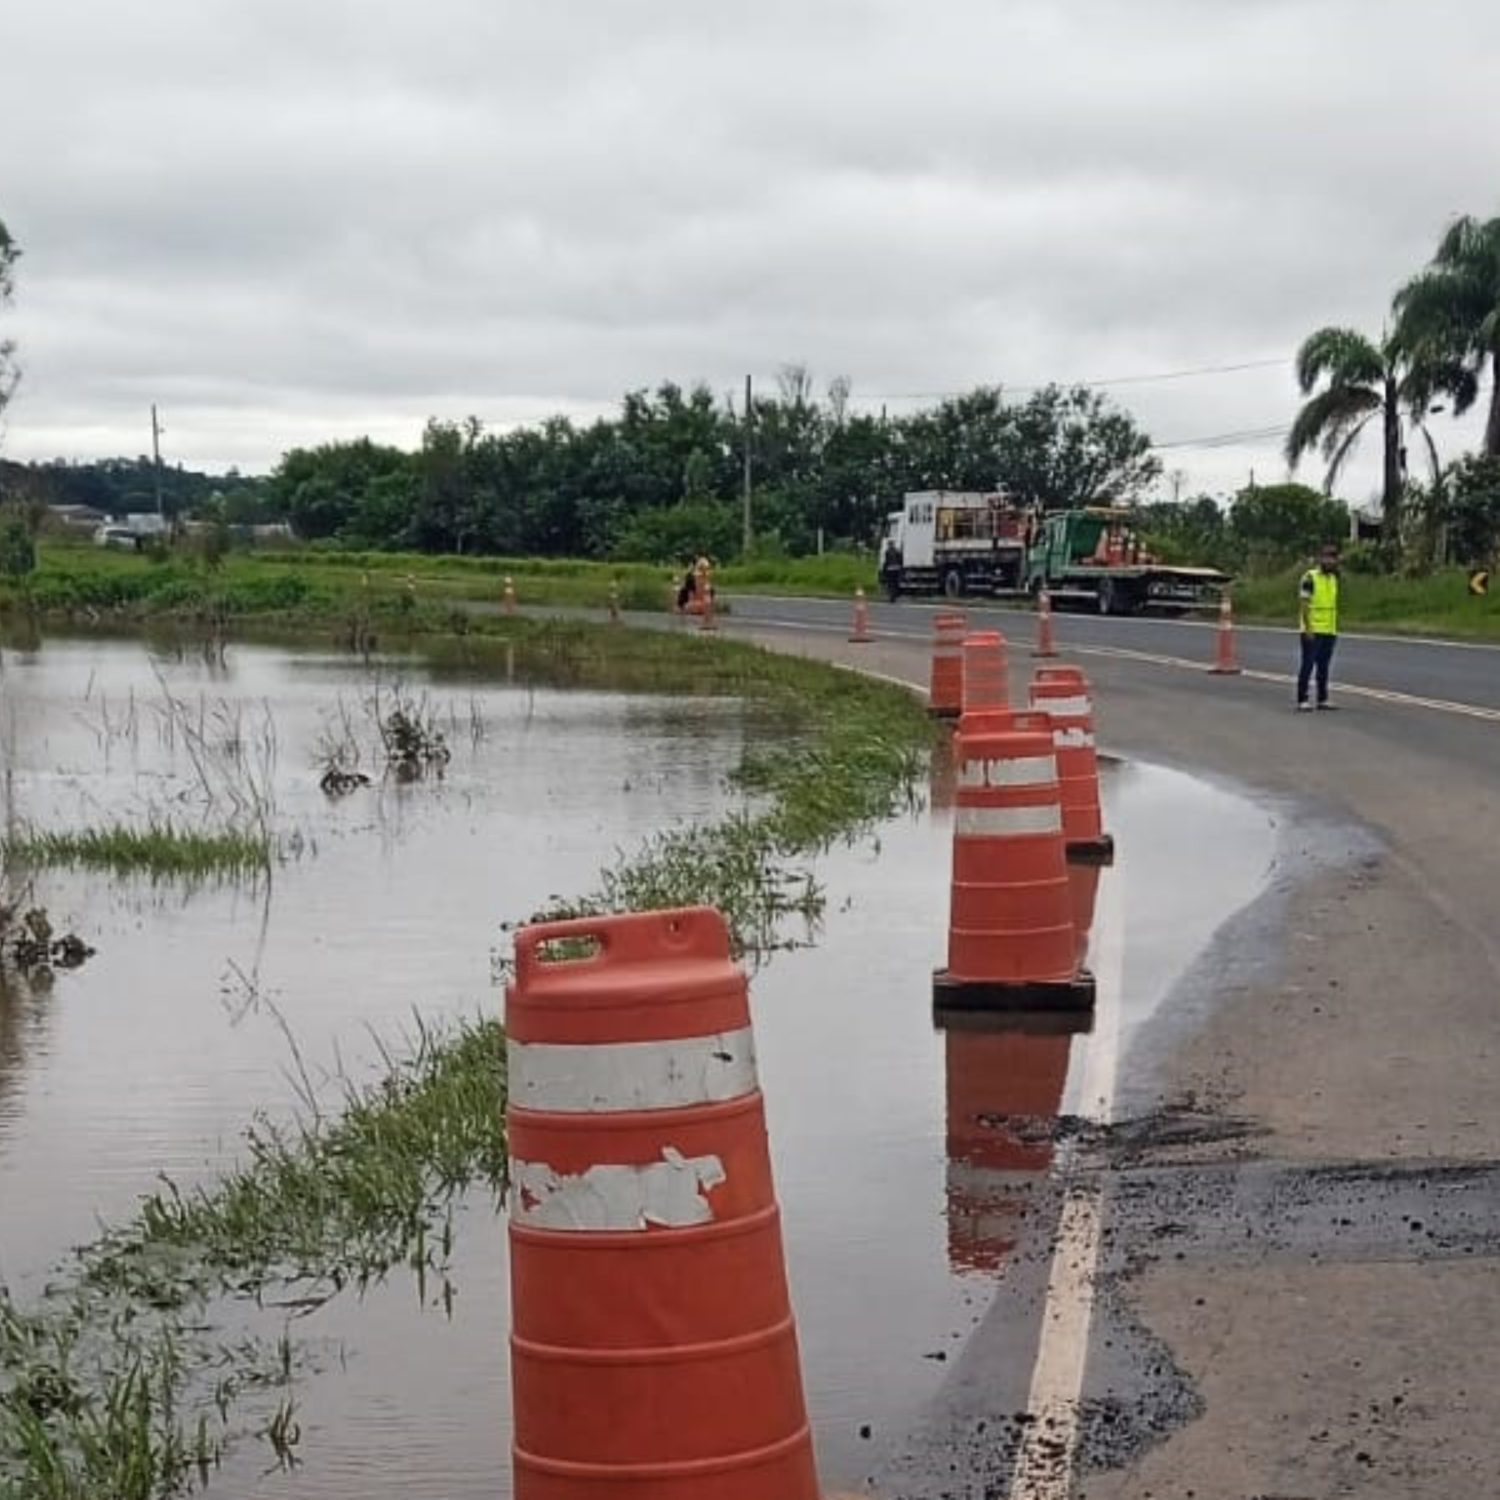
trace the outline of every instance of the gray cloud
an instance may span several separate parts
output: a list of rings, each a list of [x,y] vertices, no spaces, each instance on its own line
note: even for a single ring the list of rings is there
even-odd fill
[[[0,212],[26,250],[14,323],[27,373],[4,439],[12,454],[137,452],[152,399],[167,411],[169,451],[187,461],[266,467],[290,444],[365,431],[411,443],[428,415],[476,413],[496,423],[605,409],[628,386],[700,378],[723,390],[792,358],[853,379],[856,400],[907,408],[906,394],[1285,357],[1315,325],[1344,320],[1377,332],[1393,287],[1423,260],[1452,213],[1500,211],[1500,144],[1487,105],[1500,50],[1500,9],[1485,0],[1436,0],[1418,10],[1386,0],[948,0],[925,7],[874,0],[765,1],[751,11],[665,0],[371,6],[348,0],[11,0],[2,26]],[[1284,424],[1294,403],[1287,369],[1117,389],[1161,442]],[[1279,472],[1275,437],[1237,446],[1170,451],[1192,486],[1238,483],[1248,466]]]

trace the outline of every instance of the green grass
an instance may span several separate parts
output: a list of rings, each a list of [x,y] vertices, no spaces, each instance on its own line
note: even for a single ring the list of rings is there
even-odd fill
[[[1500,638],[1500,592],[1482,597],[1468,596],[1465,570],[1446,569],[1422,578],[1346,573],[1341,581],[1340,631],[1363,630],[1476,638]],[[1296,568],[1271,577],[1251,577],[1236,582],[1233,593],[1237,618],[1245,621],[1283,624],[1294,628],[1297,622],[1298,581],[1303,570]]]
[[[156,561],[141,555],[48,542],[41,547],[38,571],[23,585],[0,583],[0,609],[28,609],[50,617],[174,618],[223,625],[248,616],[276,616],[305,621],[363,610],[378,618],[401,618],[415,606],[502,605],[504,578],[512,578],[519,606],[607,610],[612,588],[622,610],[664,613],[681,577],[681,568],[565,559],[464,557],[297,549],[231,554],[216,571],[182,558]],[[716,571],[719,591],[756,590],[851,597],[856,586],[874,589],[874,564],[845,555],[737,564]]]
[[[38,1305],[21,1308],[0,1289],[0,1500],[161,1500],[209,1478],[227,1442],[258,1434],[285,1463],[296,1438],[292,1345],[225,1340],[215,1332],[216,1303],[227,1296],[305,1308],[408,1267],[425,1302],[453,1305],[448,1273],[460,1196],[475,1188],[498,1200],[506,1184],[504,1060],[499,1025],[479,1019],[439,1032],[419,1027],[413,1051],[368,1085],[347,1086],[339,1113],[326,1117],[308,1095],[300,1122],[280,1129],[259,1121],[246,1134],[243,1164],[214,1183],[186,1192],[165,1181],[129,1219],[75,1254]],[[715,824],[666,830],[603,870],[595,889],[575,902],[553,902],[545,915],[714,903],[726,911],[740,952],[765,953],[796,938],[795,924],[815,923],[824,901],[805,858],[912,801],[935,730],[912,694],[823,665],[693,633],[637,632],[559,620],[493,620],[423,643],[435,662],[467,673],[507,664],[582,685],[738,696],[776,732],[774,745],[749,751],[734,777],[747,801]]]
[[[251,875],[268,869],[274,856],[269,835],[261,831],[184,829],[168,822],[152,823],[143,828],[117,824],[71,831],[52,832],[29,830],[0,842],[0,855],[5,863],[28,867],[61,866],[101,870],[120,875],[145,874],[155,878]]]

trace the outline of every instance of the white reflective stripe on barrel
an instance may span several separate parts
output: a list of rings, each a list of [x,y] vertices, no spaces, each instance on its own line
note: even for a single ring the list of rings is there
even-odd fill
[[[1053,756],[1011,758],[967,759],[961,769],[958,785],[967,788],[1046,785],[1057,780],[1056,763]]]
[[[1061,729],[1054,732],[1054,748],[1059,749],[1072,749],[1093,748],[1095,744],[1095,736],[1090,732],[1080,729]]]
[[[1034,709],[1046,712],[1056,717],[1078,717],[1087,716],[1091,710],[1090,700],[1084,695],[1070,698],[1043,698],[1033,694],[1032,703]]]
[[[955,833],[960,836],[1014,836],[1053,833],[1062,831],[1061,810],[1057,804],[1028,807],[980,807],[958,806],[955,811]]]
[[[512,1104],[531,1109],[563,1113],[607,1113],[674,1109],[723,1101],[748,1095],[758,1087],[753,1034],[750,1027],[728,1033],[665,1040],[606,1044],[566,1044],[507,1042],[509,1100]]]
[[[660,1161],[643,1165],[600,1164],[576,1174],[559,1173],[546,1164],[511,1159],[510,1216],[518,1223],[554,1230],[588,1232],[644,1231],[656,1227],[688,1227],[713,1221],[713,1212],[706,1193],[727,1181],[722,1161],[715,1155],[687,1158],[674,1148],[665,1147]]]

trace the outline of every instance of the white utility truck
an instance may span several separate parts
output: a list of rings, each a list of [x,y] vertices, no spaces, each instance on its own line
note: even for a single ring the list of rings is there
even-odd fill
[[[891,601],[905,594],[940,593],[952,599],[968,594],[992,595],[1018,593],[1024,589],[1030,518],[1002,492],[925,491],[905,494],[902,509],[889,513],[881,550],[880,582]]]

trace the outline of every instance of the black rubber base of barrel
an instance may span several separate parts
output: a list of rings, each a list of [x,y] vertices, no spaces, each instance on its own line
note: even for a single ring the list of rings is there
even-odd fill
[[[954,979],[946,970],[935,971],[933,982],[933,1002],[935,1015],[947,1011],[974,1010],[1020,1012],[1029,1011],[1090,1011],[1095,1003],[1095,981],[1091,972],[1082,969],[1071,981],[975,981]]]
[[[1094,1009],[1062,1010],[983,1010],[954,1008],[935,1001],[933,1013],[933,1026],[937,1031],[973,1034],[1023,1033],[1028,1035],[1047,1036],[1087,1034],[1093,1030],[1095,1014]]]
[[[957,721],[961,715],[961,710],[957,708],[942,707],[942,708],[929,706],[928,711],[929,715],[935,719]]]
[[[1109,866],[1113,864],[1115,848],[1112,836],[1106,834],[1095,840],[1081,842],[1069,843],[1066,850],[1068,860],[1073,863],[1086,865]]]

